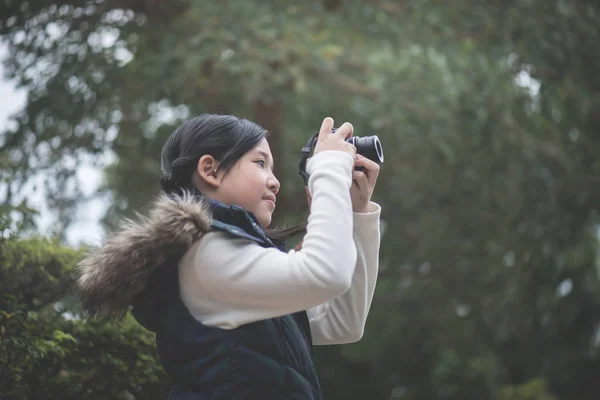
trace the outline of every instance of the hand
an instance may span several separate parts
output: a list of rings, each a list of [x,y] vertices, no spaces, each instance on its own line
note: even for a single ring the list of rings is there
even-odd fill
[[[364,213],[368,211],[368,206],[378,178],[379,170],[379,165],[373,161],[357,153],[354,167],[364,167],[364,171],[353,171],[353,182],[350,191],[353,211],[357,213]]]
[[[316,154],[322,151],[333,150],[343,151],[355,158],[356,154],[356,148],[351,144],[346,142],[345,139],[352,137],[353,127],[349,122],[344,123],[335,133],[331,133],[334,123],[333,119],[327,116],[323,121],[313,153]]]

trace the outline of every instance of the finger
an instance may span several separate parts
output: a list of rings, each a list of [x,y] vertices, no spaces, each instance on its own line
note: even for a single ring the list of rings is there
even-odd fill
[[[353,171],[352,177],[353,179],[353,183],[357,185],[360,190],[363,190],[367,188],[368,184],[368,178],[366,174],[362,171]]]
[[[355,167],[362,167],[364,168],[362,172],[365,173],[369,183],[374,186],[377,180],[380,168],[378,164],[367,158],[359,155],[356,156],[362,158],[355,160]]]
[[[355,167],[361,166],[365,168],[366,171],[373,172],[378,173],[378,172],[380,168],[379,164],[359,154],[357,154],[355,163]]]
[[[345,122],[341,127],[336,130],[335,134],[344,139],[351,137],[352,137],[353,131],[353,127],[351,123],[347,122]]]
[[[334,120],[330,117],[326,117],[323,121],[319,132],[318,141],[321,141],[325,139],[331,132],[333,128],[334,124]]]
[[[357,153],[357,148],[351,143],[346,142],[347,147],[348,147],[353,150],[354,158],[354,159],[356,163],[356,158],[358,154]]]

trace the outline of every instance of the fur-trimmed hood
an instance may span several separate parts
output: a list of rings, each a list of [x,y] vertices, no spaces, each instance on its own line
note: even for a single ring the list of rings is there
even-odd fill
[[[153,273],[170,258],[179,258],[210,229],[212,221],[209,204],[190,193],[179,196],[160,195],[151,205],[147,215],[138,215],[137,220],[126,220],[119,230],[109,238],[103,246],[91,249],[78,264],[78,290],[84,309],[92,315],[111,320],[117,320],[126,314],[133,302],[134,297],[144,289]]]

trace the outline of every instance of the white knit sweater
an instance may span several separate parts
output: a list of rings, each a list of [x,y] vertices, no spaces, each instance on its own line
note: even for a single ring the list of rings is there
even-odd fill
[[[308,185],[312,200],[306,233],[301,250],[286,253],[274,248],[264,248],[246,239],[232,238],[221,232],[210,232],[190,248],[179,264],[180,293],[184,303],[194,318],[208,326],[230,329],[256,321],[307,310],[313,341],[315,345],[348,343],[357,341],[362,337],[377,278],[380,237],[380,206],[371,202],[367,213],[353,213],[349,192],[352,181],[353,158],[342,151],[325,151],[313,156],[306,167],[310,177]]]

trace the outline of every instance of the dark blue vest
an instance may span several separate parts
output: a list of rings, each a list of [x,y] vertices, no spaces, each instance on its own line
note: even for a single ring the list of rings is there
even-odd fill
[[[157,346],[162,365],[174,384],[168,400],[243,400],[247,399],[276,400],[321,400],[321,392],[312,351],[312,340],[306,311],[243,325],[230,331],[206,326],[194,319],[180,299],[177,267],[178,259],[172,259],[155,273],[144,291],[136,297],[132,312],[135,318],[146,328],[156,332]],[[220,202],[210,201],[213,214],[213,230],[226,232],[234,237],[244,237],[264,247],[279,247],[283,252],[283,247],[274,245],[259,226],[254,216],[238,206],[227,206]]]

